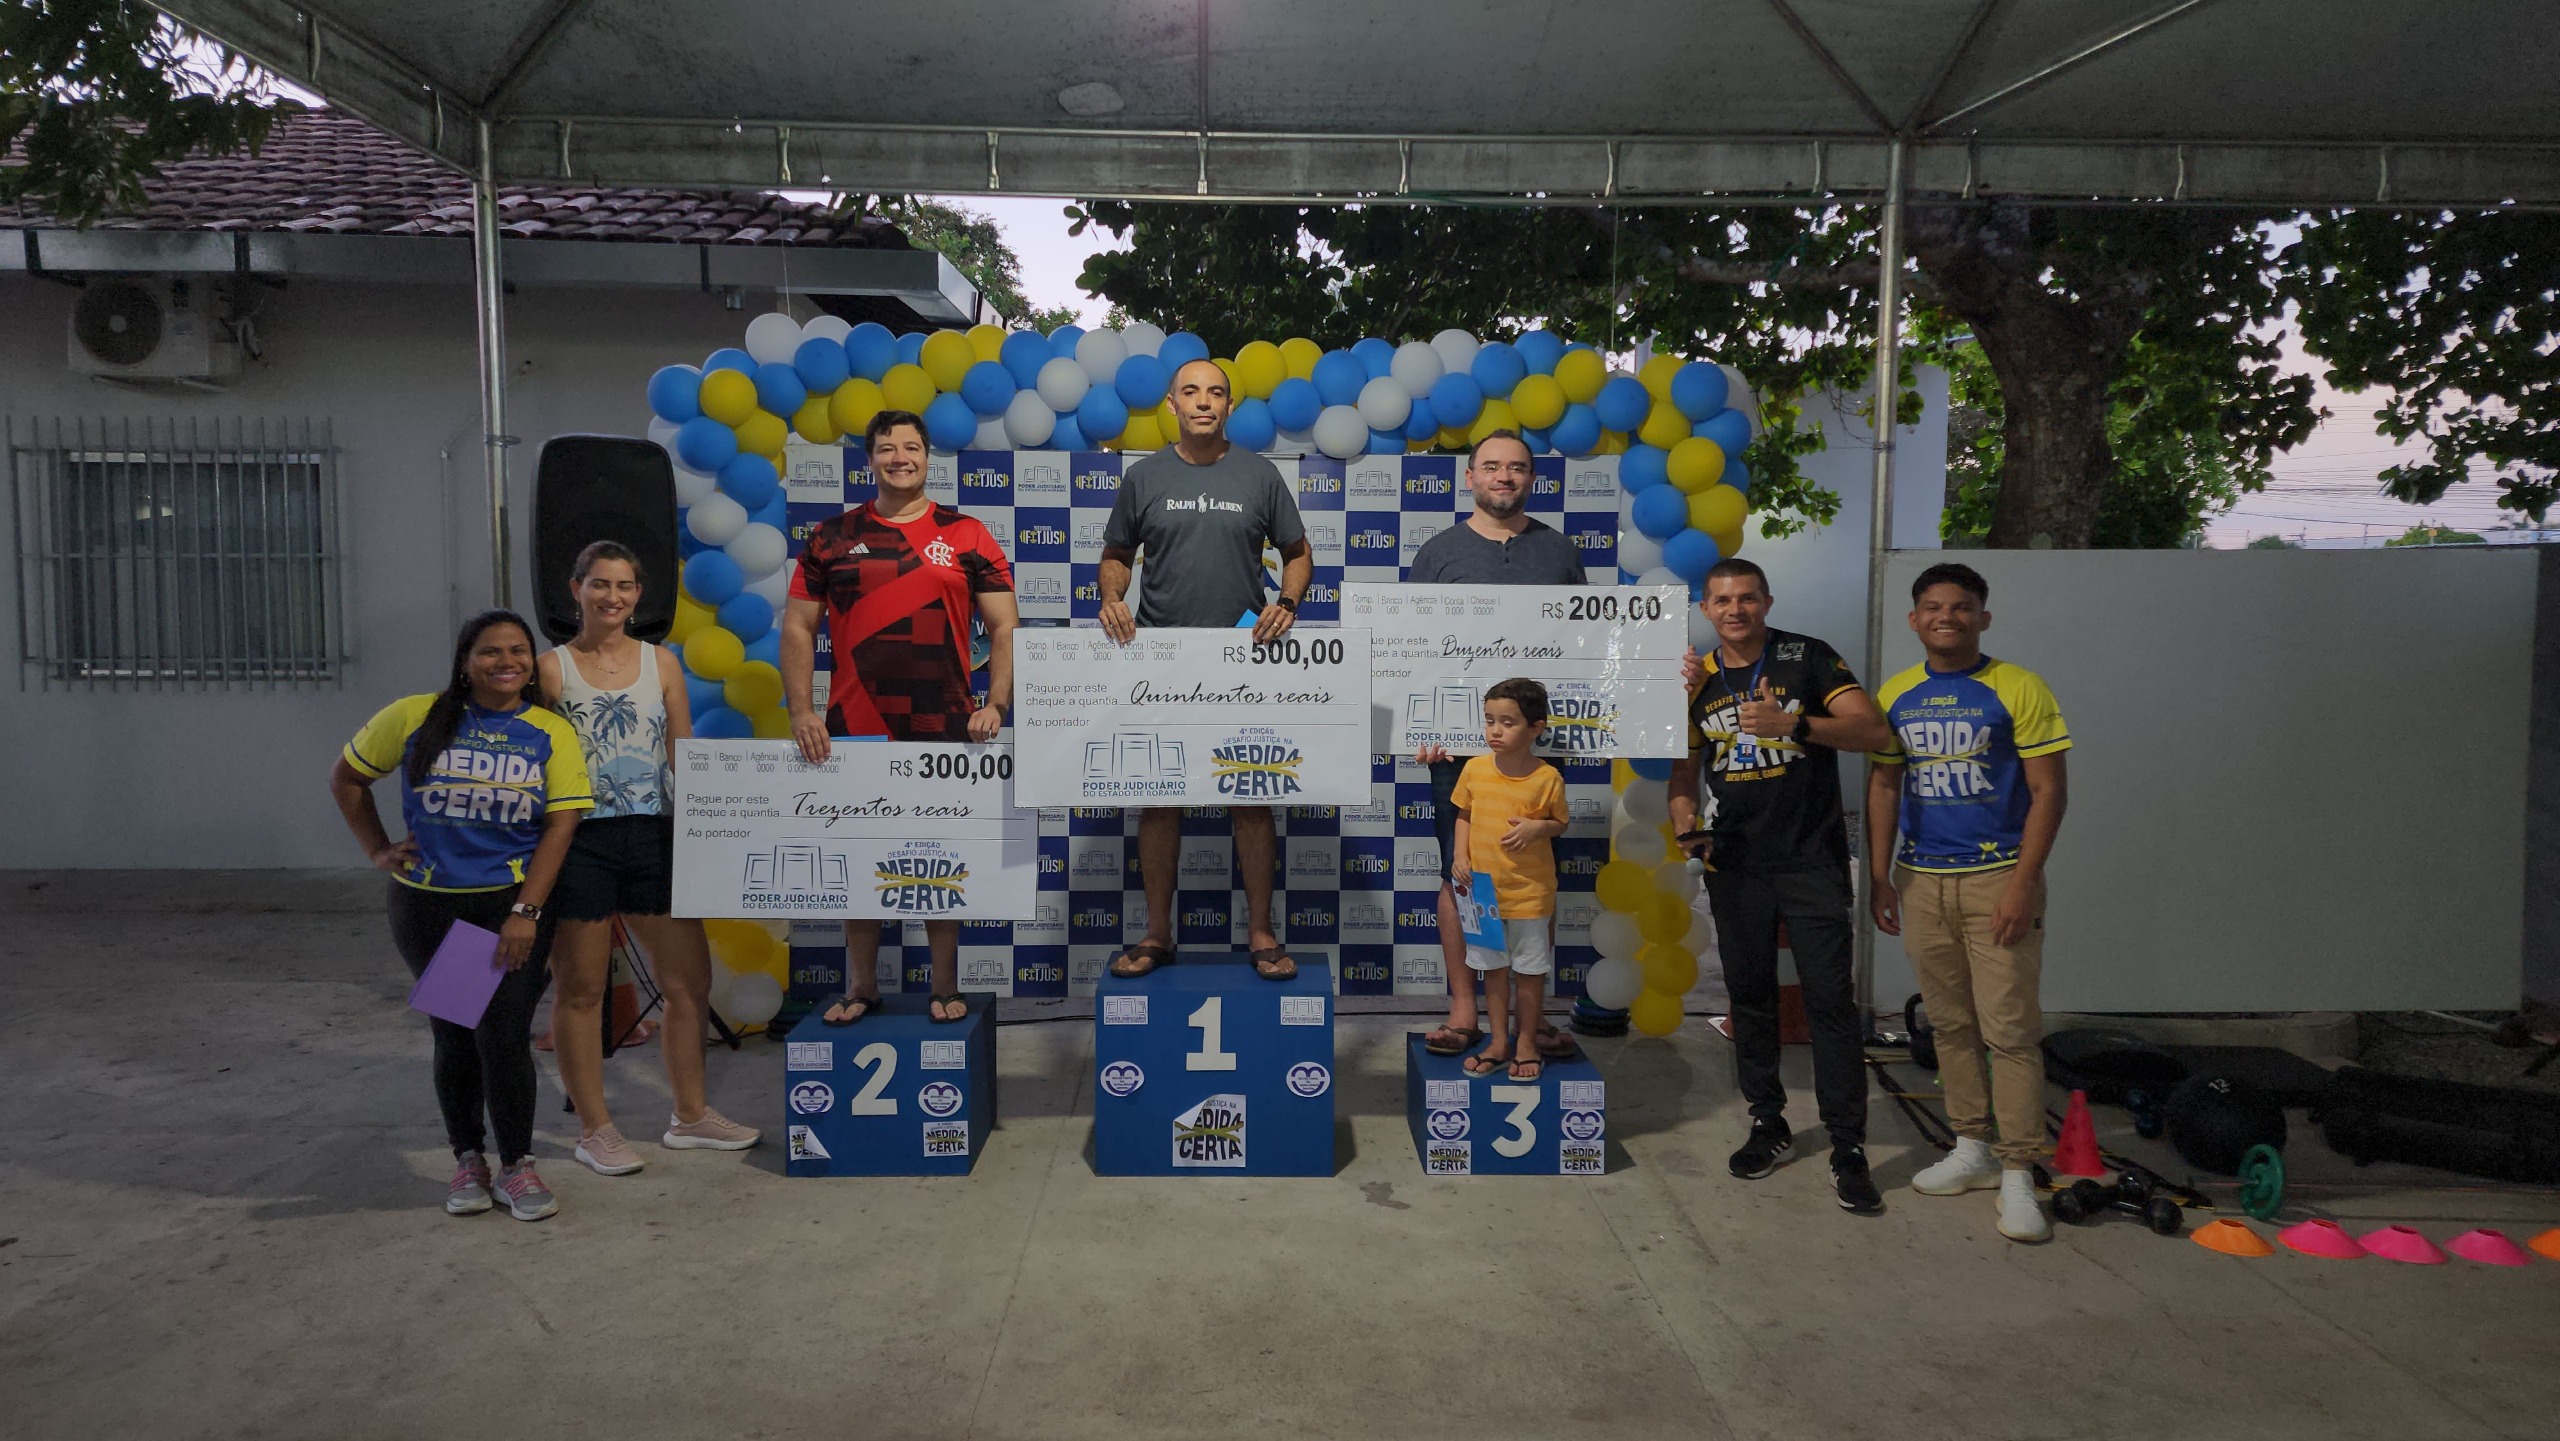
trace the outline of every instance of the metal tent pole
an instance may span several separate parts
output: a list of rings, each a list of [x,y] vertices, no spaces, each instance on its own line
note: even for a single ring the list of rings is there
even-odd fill
[[[507,431],[500,250],[491,129],[485,117],[477,122],[477,168],[473,178],[474,291],[476,308],[484,456],[490,511],[492,603],[501,608],[511,606],[511,558],[507,448],[513,442]]]
[[[1883,682],[1886,608],[1884,586],[1893,537],[1894,434],[1899,392],[1899,338],[1904,247],[1905,141],[1897,135],[1889,146],[1887,182],[1879,236],[1878,306],[1874,352],[1871,511],[1866,607],[1865,673],[1871,696]],[[1872,1018],[1876,935],[1871,908],[1863,903],[1870,886],[1862,881],[1854,888],[1860,899],[1857,918],[1856,989],[1862,1014]],[[1853,876],[1865,876],[1865,836],[1852,837]]]

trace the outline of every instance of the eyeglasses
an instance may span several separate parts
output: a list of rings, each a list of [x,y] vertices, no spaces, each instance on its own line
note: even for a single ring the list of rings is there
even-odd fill
[[[1478,462],[1472,468],[1478,472],[1494,475],[1529,476],[1534,468],[1528,462]]]

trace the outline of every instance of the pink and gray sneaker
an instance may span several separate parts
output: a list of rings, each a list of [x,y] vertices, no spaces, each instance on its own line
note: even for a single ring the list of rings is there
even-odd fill
[[[492,1179],[488,1161],[484,1155],[474,1153],[459,1158],[456,1170],[450,1183],[444,1210],[454,1216],[475,1215],[489,1211],[493,1205],[491,1190]]]
[[[534,1221],[548,1217],[557,1211],[556,1199],[539,1177],[532,1158],[526,1157],[502,1168],[497,1180],[497,1191],[505,1200],[511,1215],[517,1220]]]
[[[662,1135],[662,1145],[671,1149],[703,1149],[734,1151],[749,1149],[758,1143],[761,1132],[730,1120],[715,1110],[706,1108],[699,1119],[687,1124],[671,1113],[668,1128]]]

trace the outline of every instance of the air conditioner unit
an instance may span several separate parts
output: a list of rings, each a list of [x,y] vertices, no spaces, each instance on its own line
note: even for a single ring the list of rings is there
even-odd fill
[[[128,380],[208,381],[234,377],[239,371],[239,348],[210,313],[209,286],[164,276],[156,279],[105,279],[88,282],[74,307],[69,321],[69,367],[73,373]]]

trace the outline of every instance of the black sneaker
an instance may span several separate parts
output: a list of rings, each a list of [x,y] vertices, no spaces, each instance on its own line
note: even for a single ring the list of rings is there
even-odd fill
[[[1834,1148],[1832,1159],[1832,1174],[1837,1198],[1842,1209],[1858,1215],[1878,1215],[1884,1210],[1883,1197],[1871,1178],[1862,1147]]]
[[[1775,1170],[1778,1160],[1792,1149],[1791,1131],[1782,1119],[1755,1119],[1746,1142],[1729,1159],[1729,1170],[1735,1178],[1750,1180],[1765,1178]]]

